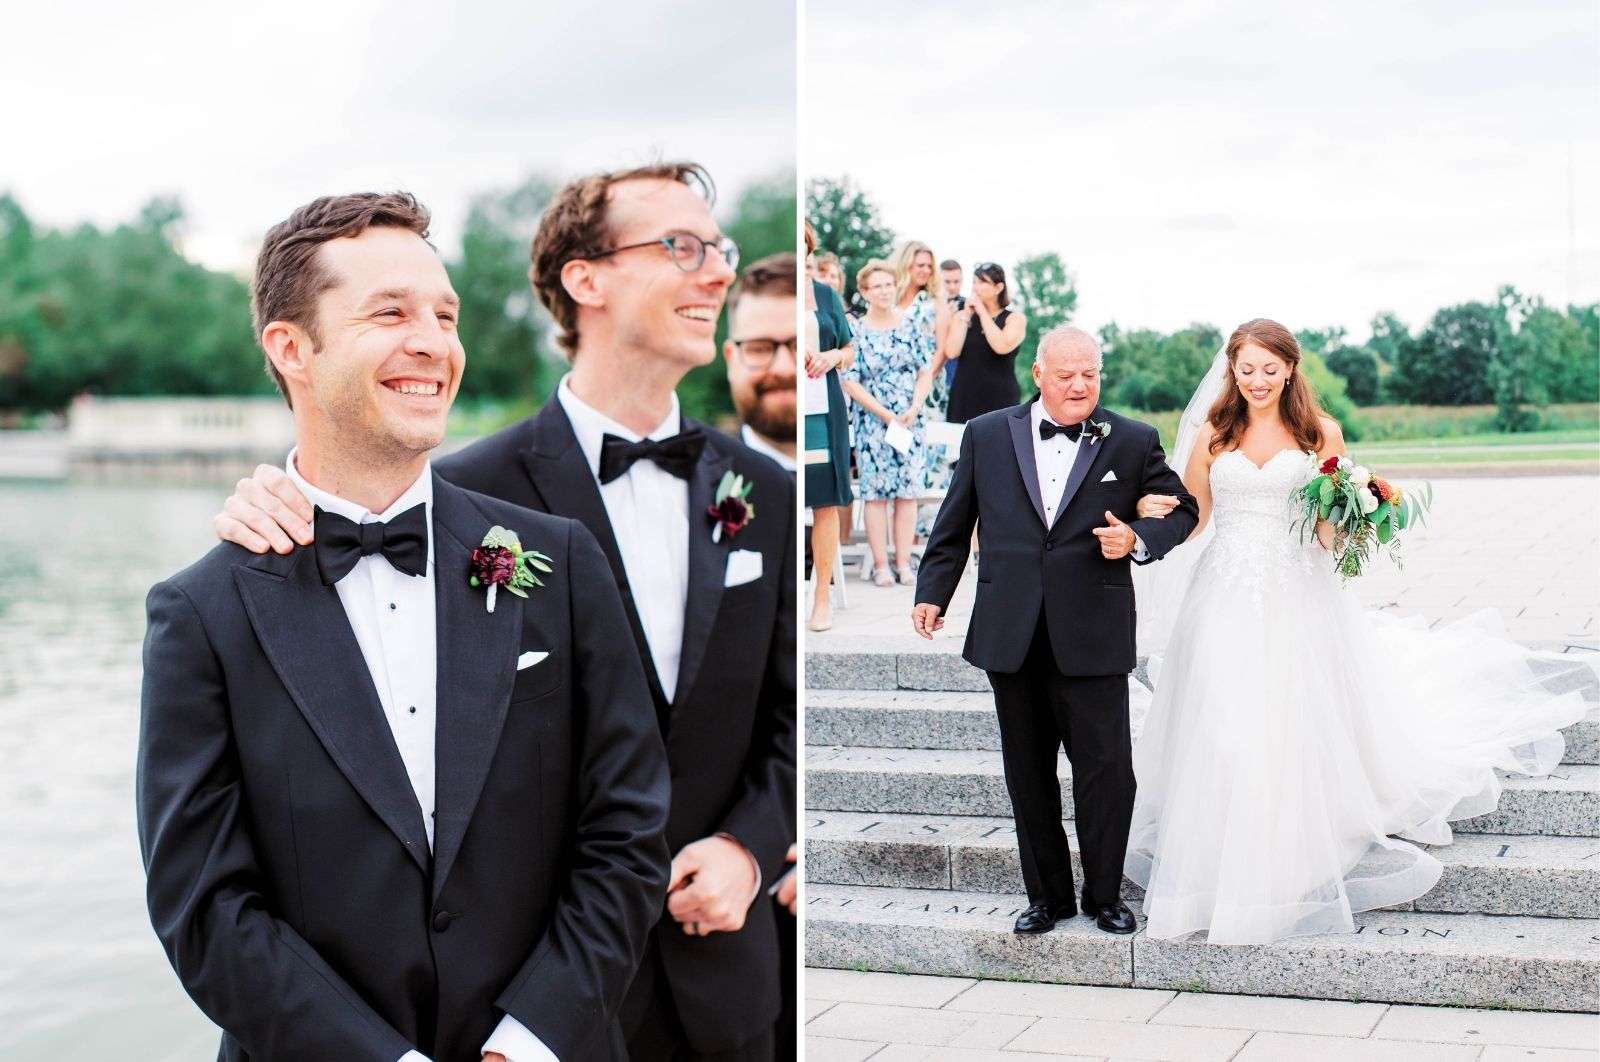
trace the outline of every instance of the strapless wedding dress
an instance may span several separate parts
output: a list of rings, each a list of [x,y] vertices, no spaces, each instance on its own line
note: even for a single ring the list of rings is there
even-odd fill
[[[1253,944],[1293,935],[1352,930],[1352,913],[1402,903],[1431,890],[1443,872],[1439,861],[1413,842],[1440,846],[1451,841],[1450,821],[1493,811],[1502,787],[1494,770],[1546,774],[1563,759],[1561,728],[1584,717],[1593,686],[1592,665],[1529,650],[1508,639],[1495,612],[1482,613],[1439,630],[1360,608],[1355,596],[1341,586],[1326,550],[1292,530],[1291,492],[1316,474],[1313,457],[1284,449],[1259,468],[1238,450],[1218,454],[1210,473],[1215,535],[1196,564],[1154,685],[1154,697],[1133,751],[1138,790],[1126,866],[1128,876],[1145,887],[1146,933],[1163,938],[1205,932],[1213,943]]]

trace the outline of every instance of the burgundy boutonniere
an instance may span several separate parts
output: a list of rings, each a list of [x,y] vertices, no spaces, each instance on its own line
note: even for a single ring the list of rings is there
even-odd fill
[[[749,524],[755,517],[754,506],[748,500],[753,484],[748,483],[730,470],[721,478],[716,492],[714,504],[706,512],[716,521],[712,534],[712,542],[719,542],[724,535],[730,539]]]
[[[544,585],[534,572],[551,573],[550,558],[539,552],[523,548],[516,533],[496,524],[486,535],[481,545],[472,552],[470,563],[470,584],[474,587],[487,586],[486,608],[489,613],[494,612],[497,589],[503,585],[513,594],[526,598],[525,587]]]

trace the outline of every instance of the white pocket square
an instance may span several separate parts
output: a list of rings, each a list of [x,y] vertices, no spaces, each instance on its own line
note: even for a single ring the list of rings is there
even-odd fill
[[[529,651],[521,654],[517,660],[517,670],[522,670],[539,663],[549,656],[549,651]]]
[[[1108,471],[1101,481],[1103,483],[1117,481],[1117,477],[1114,471]]]
[[[763,555],[758,551],[739,549],[730,552],[725,571],[724,587],[733,587],[759,579],[763,573]]]

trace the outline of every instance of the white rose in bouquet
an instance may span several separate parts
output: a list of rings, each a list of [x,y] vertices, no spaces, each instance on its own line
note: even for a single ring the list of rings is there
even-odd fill
[[[1359,488],[1363,488],[1367,487],[1371,480],[1372,476],[1371,471],[1363,466],[1357,466],[1350,472],[1350,478],[1353,486]]]
[[[1364,488],[1357,493],[1363,515],[1368,515],[1375,511],[1379,504],[1378,498],[1370,491]]]

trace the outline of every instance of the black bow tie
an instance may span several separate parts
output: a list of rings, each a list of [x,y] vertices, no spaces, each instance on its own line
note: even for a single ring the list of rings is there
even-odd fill
[[[318,570],[325,585],[333,585],[349,573],[363,556],[380,552],[396,570],[415,576],[421,576],[425,570],[428,543],[426,504],[420,503],[387,522],[356,523],[344,517],[317,507],[314,512],[314,548]]]
[[[1039,436],[1042,441],[1048,441],[1053,435],[1063,435],[1070,441],[1078,441],[1083,431],[1083,424],[1065,425],[1056,424],[1046,418],[1039,423]]]
[[[661,441],[646,439],[634,443],[609,433],[603,436],[599,473],[600,483],[606,484],[625,474],[634,463],[642,459],[648,459],[670,474],[684,480],[689,479],[706,443],[706,436],[697,428],[691,428]]]

